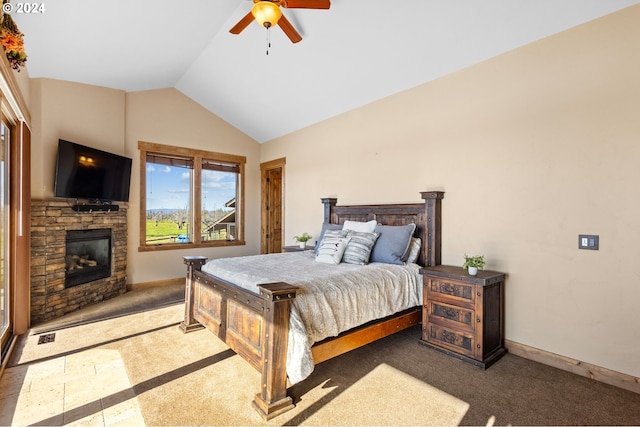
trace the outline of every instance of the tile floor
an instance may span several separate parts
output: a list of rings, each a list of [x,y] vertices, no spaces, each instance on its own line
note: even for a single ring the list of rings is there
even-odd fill
[[[0,426],[13,425],[128,426],[145,426],[141,410],[121,357],[117,350],[97,348],[102,342],[118,338],[137,331],[136,327],[117,315],[140,312],[158,306],[173,304],[184,295],[183,286],[167,287],[132,291],[113,299],[75,312],[32,329],[29,334],[19,338],[13,360],[18,360],[6,368],[0,379]],[[94,334],[91,323],[105,317],[114,326],[100,334]],[[53,342],[38,344],[39,338],[47,331],[56,331]],[[144,330],[144,321],[133,322],[140,330]]]
[[[8,368],[0,380],[0,425],[56,425],[93,426],[144,425],[142,414],[122,361],[116,350],[91,349],[78,354],[72,354]]]

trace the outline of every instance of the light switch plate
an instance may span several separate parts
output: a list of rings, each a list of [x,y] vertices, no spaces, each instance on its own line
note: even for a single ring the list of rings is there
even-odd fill
[[[579,249],[599,250],[599,235],[584,235],[580,234],[579,237]]]

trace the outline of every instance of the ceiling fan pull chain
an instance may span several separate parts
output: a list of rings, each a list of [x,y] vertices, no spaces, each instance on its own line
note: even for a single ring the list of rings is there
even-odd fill
[[[267,27],[267,47],[266,54],[268,57],[270,46],[271,48],[270,37],[270,29],[271,28]]]

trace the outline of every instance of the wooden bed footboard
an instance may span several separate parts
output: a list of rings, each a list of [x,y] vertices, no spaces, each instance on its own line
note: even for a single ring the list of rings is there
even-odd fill
[[[183,261],[187,266],[185,298],[185,317],[180,326],[185,333],[205,327],[217,336],[261,373],[261,388],[251,404],[266,421],[294,407],[293,399],[287,395],[286,362],[291,302],[296,297],[297,287],[281,282],[258,285],[259,293],[255,293],[200,271],[207,259],[201,256],[185,256]],[[402,204],[338,206],[335,198],[323,198],[325,223],[342,224],[345,220],[366,221],[373,220],[386,225],[416,224],[415,236],[423,239],[418,261],[422,266],[439,265],[441,257],[441,202],[444,196],[444,191],[421,192],[424,203]],[[359,327],[315,344],[312,348],[314,363],[319,363],[419,323],[421,319],[421,307],[415,307],[406,311]]]
[[[185,298],[185,317],[180,327],[185,333],[205,327],[217,336],[262,374],[260,392],[254,397],[253,406],[264,419],[270,419],[292,408],[294,403],[287,393],[286,357],[287,353],[290,306],[290,302],[296,295],[297,287],[282,282],[257,285],[261,291],[257,294],[230,283],[202,273],[201,268],[206,261],[206,257],[196,256],[182,257],[187,267]]]

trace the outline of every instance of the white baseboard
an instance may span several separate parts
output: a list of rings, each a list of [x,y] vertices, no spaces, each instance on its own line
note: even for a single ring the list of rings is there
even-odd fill
[[[560,355],[545,351],[509,340],[505,340],[505,348],[512,354],[579,375],[585,377],[634,392],[640,394],[640,378],[629,375]]]

